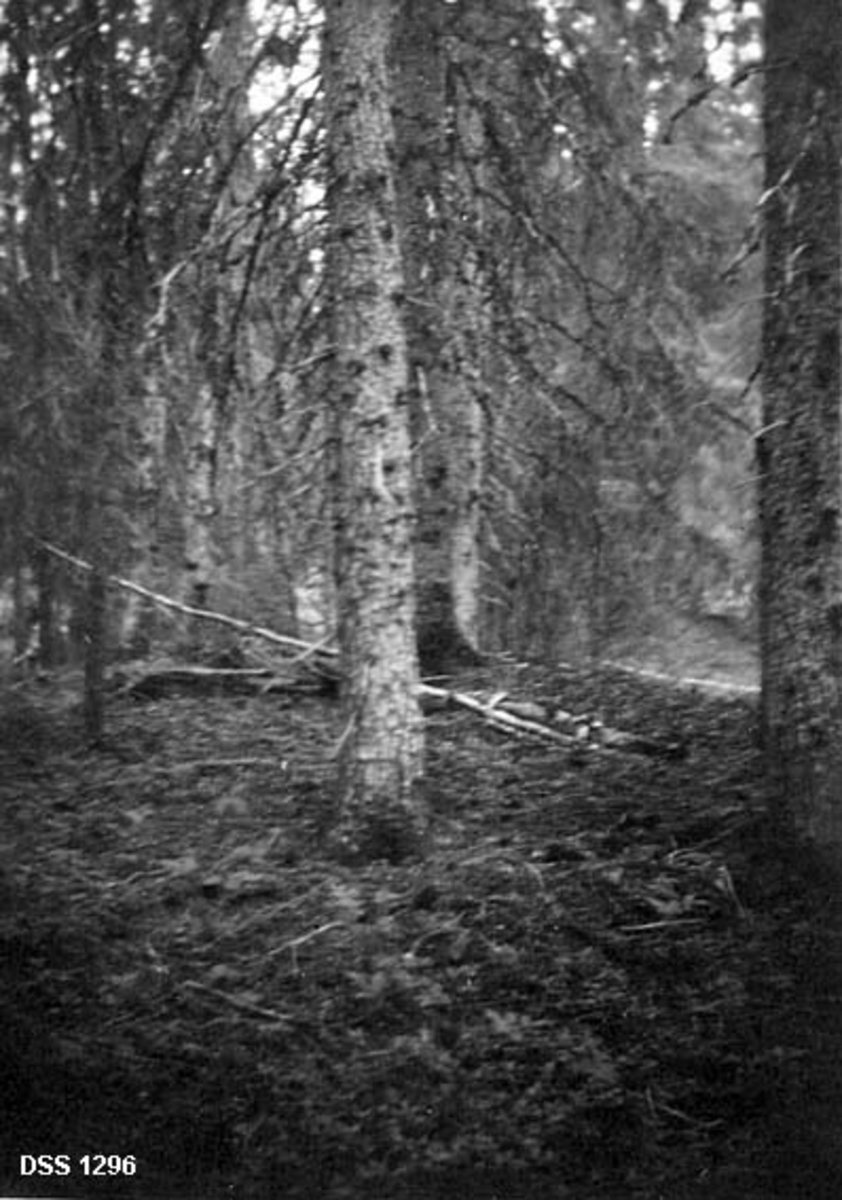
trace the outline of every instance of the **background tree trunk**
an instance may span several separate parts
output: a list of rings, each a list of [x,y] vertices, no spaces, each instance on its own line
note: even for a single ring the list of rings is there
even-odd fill
[[[835,0],[818,0],[801,5],[785,0],[771,0],[767,3],[765,96],[766,178],[764,213],[767,256],[763,340],[763,428],[758,440],[762,542],[761,589],[762,718],[771,805],[783,829],[842,873],[842,504],[840,405],[840,194],[842,51],[842,11]]]
[[[423,5],[404,0],[398,5],[391,51],[391,84],[397,141],[397,191],[400,234],[407,291],[405,322],[410,352],[414,439],[418,458],[416,489],[419,525],[415,556],[419,585],[419,649],[424,673],[437,673],[479,661],[476,651],[479,629],[481,506],[485,459],[485,422],[480,403],[483,399],[482,292],[478,263],[481,203],[477,195],[483,148],[481,119],[466,82],[469,75],[478,89],[482,80],[475,63],[462,64],[464,42],[448,31],[454,17],[440,0]]]
[[[324,67],[329,145],[330,287],[335,355],[332,406],[333,485],[340,642],[345,667],[344,728],[338,751],[340,814],[332,839],[335,850],[345,856],[399,858],[422,847],[426,821],[418,789],[423,767],[423,727],[416,699],[417,663],[414,634],[413,517],[407,386],[407,356],[401,309],[404,288],[398,244],[386,60],[390,29],[391,0],[329,0],[326,6]]]
[[[104,733],[104,706],[106,651],[107,591],[106,572],[100,565],[95,565],[88,578],[86,598],[84,633],[84,680],[83,713],[84,729],[89,742],[93,745],[101,744]]]

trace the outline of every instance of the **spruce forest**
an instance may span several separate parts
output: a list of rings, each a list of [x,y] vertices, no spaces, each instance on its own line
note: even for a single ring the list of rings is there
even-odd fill
[[[0,1195],[82,1200],[837,1200],[842,1192],[842,41],[836,0],[0,0]]]

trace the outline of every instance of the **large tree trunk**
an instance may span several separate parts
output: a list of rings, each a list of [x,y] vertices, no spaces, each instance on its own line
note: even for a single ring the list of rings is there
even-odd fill
[[[416,698],[417,664],[414,636],[412,485],[408,420],[406,347],[401,314],[404,287],[398,246],[392,166],[392,129],[385,63],[390,29],[391,0],[327,0],[324,68],[329,146],[330,278],[335,358],[332,405],[333,484],[340,641],[345,668],[344,731],[338,749],[340,814],[333,836],[334,849],[345,856],[399,858],[422,848],[426,821],[418,790],[423,768],[423,726]]]
[[[764,425],[758,441],[762,535],[761,589],[762,717],[771,806],[784,832],[842,873],[842,502],[840,404],[840,199],[842,48],[842,13],[837,0],[767,0],[765,97],[766,185],[763,207],[767,253],[763,342]]]
[[[412,365],[413,429],[418,456],[416,569],[419,577],[419,646],[424,671],[437,671],[478,660],[475,651],[479,630],[481,501],[485,458],[483,350],[480,335],[482,299],[478,266],[481,203],[476,192],[483,148],[481,121],[464,76],[471,75],[478,90],[481,82],[475,63],[448,62],[448,57],[461,60],[463,43],[446,32],[453,18],[442,0],[423,4],[400,0],[391,51],[391,80],[398,148],[398,211],[407,290],[405,321]],[[453,77],[448,98],[448,73]]]

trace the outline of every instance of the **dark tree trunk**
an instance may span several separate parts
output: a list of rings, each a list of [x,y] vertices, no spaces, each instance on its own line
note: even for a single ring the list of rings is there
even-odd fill
[[[85,621],[84,693],[83,714],[85,733],[90,743],[96,745],[102,741],[104,730],[104,695],[106,648],[107,586],[105,572],[96,567],[88,576]]]
[[[842,84],[842,9],[837,0],[768,0],[766,12],[765,130],[766,174],[763,212],[766,244],[765,304],[763,338],[763,427],[758,439],[762,541],[760,604],[762,669],[762,718],[770,804],[783,833],[842,872],[842,504],[840,404],[840,163],[842,159],[840,88]]]
[[[54,567],[46,551],[38,549],[34,557],[34,571],[36,590],[36,617],[38,640],[38,666],[49,669],[55,665],[57,657],[55,608]]]
[[[403,0],[398,4],[391,53],[391,89],[397,141],[397,194],[399,227],[407,291],[404,317],[412,370],[413,422],[418,466],[416,491],[418,515],[415,561],[422,592],[446,597],[452,611],[445,618],[448,640],[459,640],[469,652],[478,639],[481,509],[486,453],[483,365],[485,357],[483,303],[479,264],[479,241],[482,206],[477,194],[484,153],[479,99],[484,85],[482,39],[484,9],[472,0],[470,11],[460,12],[458,23],[466,26],[463,39],[452,36],[453,14],[442,0]],[[462,62],[466,45],[473,49],[469,61]],[[426,600],[422,600],[422,615],[429,626]],[[448,98],[448,76],[457,81]]]

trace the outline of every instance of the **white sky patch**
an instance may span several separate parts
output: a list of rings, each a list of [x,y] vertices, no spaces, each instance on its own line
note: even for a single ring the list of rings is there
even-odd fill
[[[319,6],[311,0],[305,0],[296,4],[273,4],[271,0],[249,0],[249,9],[259,41],[268,47],[275,46],[275,51],[256,71],[249,90],[249,101],[252,111],[259,116],[273,107],[284,94],[304,88],[314,89],[319,65],[320,43],[319,33],[321,23]],[[285,48],[290,49],[293,65],[288,67],[278,61],[278,50],[282,55]]]

